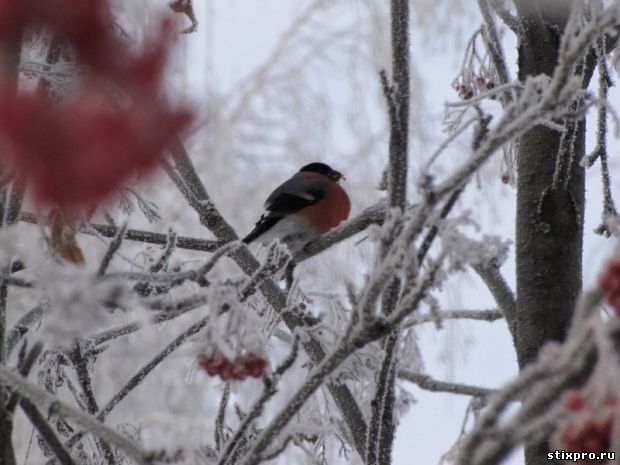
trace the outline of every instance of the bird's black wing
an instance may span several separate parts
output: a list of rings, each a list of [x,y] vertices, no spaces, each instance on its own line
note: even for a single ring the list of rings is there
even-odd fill
[[[313,178],[309,179],[304,178],[298,174],[285,182],[273,191],[267,199],[265,203],[266,213],[259,219],[254,228],[243,240],[246,244],[251,242],[273,227],[279,220],[317,202],[323,198],[325,193],[325,188],[328,182],[326,180]]]

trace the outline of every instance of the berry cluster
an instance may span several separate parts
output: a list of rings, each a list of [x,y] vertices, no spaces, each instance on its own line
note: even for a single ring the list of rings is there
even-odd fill
[[[223,381],[236,380],[244,380],[248,377],[259,378],[263,376],[267,365],[266,360],[250,352],[244,354],[231,361],[219,352],[215,352],[212,356],[200,355],[198,358],[198,364],[206,371],[209,376],[214,376],[219,375]]]
[[[18,177],[26,179],[39,203],[69,207],[92,206],[114,191],[132,175],[146,173],[157,165],[177,133],[188,126],[191,114],[185,109],[175,110],[161,99],[162,76],[172,38],[172,23],[162,19],[159,30],[141,53],[130,52],[114,29],[108,0],[0,0],[0,52],[20,47],[24,31],[44,29],[64,48],[72,50],[81,69],[79,85],[59,102],[53,103],[41,91],[32,94],[16,92],[15,76],[8,75],[0,76],[0,144],[3,164],[7,164]]]
[[[572,390],[566,392],[562,400],[565,407],[574,414],[559,424],[555,437],[555,443],[559,449],[574,452],[605,452],[610,449],[613,421],[617,411],[617,400],[613,397],[608,397],[602,406],[591,406],[581,392]]]
[[[616,257],[609,262],[605,270],[598,278],[598,283],[604,294],[607,303],[614,308],[615,312],[620,316],[620,257]]]
[[[494,82],[486,79],[484,76],[476,76],[471,83],[455,83],[454,87],[458,94],[461,99],[467,100],[471,99],[476,94],[484,91],[493,89],[495,86]]]

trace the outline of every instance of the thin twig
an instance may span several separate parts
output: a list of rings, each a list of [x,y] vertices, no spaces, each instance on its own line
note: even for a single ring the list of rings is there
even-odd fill
[[[127,228],[127,224],[126,223],[120,227],[115,236],[110,243],[106,252],[102,260],[96,275],[97,279],[103,277],[107,270],[115,254],[119,249],[123,241],[125,232]]]
[[[183,236],[177,237],[176,246],[182,249],[193,250],[205,252],[212,252],[222,245],[216,241],[207,240]],[[127,229],[124,238],[128,240],[146,243],[165,245],[168,243],[168,235],[161,233],[132,229]],[[112,238],[117,235],[119,228],[111,225],[97,224],[92,223],[87,226],[103,237]],[[31,213],[23,212],[20,215],[20,221],[33,224],[39,224],[37,216]],[[87,229],[83,229],[78,232],[91,235],[94,233]]]
[[[90,432],[119,448],[124,450],[130,457],[140,463],[148,463],[148,455],[138,446],[124,436],[118,433],[106,426],[96,419],[59,400],[44,390],[31,384],[21,376],[15,373],[4,366],[0,366],[0,382],[10,386],[14,389],[19,392],[22,397],[27,399],[40,408],[47,409],[52,414],[56,414],[70,417],[86,431]]]
[[[510,332],[514,339],[516,330],[515,326],[516,318],[516,300],[513,292],[497,267],[492,265],[488,266],[474,265],[472,267],[484,282],[494,298],[498,306],[503,313],[508,325]]]
[[[226,243],[239,239],[234,230],[225,220],[210,200],[204,186],[200,180],[182,143],[178,141],[171,149],[175,161],[176,171],[169,167],[165,167],[166,172],[177,186],[188,202],[198,213],[200,222],[208,228],[220,242]],[[335,383],[329,383],[328,388],[334,399],[352,435],[354,444],[359,454],[363,455],[366,432],[366,423],[360,408],[349,388],[345,384]],[[259,286],[260,291],[267,301],[282,318],[287,327],[291,330],[305,325],[305,320],[300,316],[300,312],[284,311],[288,309],[286,296],[273,280],[268,279]],[[232,257],[245,274],[252,276],[259,267],[259,263],[245,246],[235,252]],[[324,360],[326,355],[324,349],[317,340],[310,338],[301,344],[313,363],[317,364]]]
[[[441,381],[434,379],[430,376],[425,374],[412,372],[407,370],[398,370],[398,377],[415,384],[422,389],[429,391],[471,396],[476,397],[485,398],[495,393],[495,390],[487,388],[464,384]]]
[[[20,405],[22,409],[40,435],[47,444],[58,460],[63,465],[77,465],[77,462],[74,461],[69,452],[64,446],[58,437],[54,429],[48,422],[35,405],[27,399],[21,399]]]

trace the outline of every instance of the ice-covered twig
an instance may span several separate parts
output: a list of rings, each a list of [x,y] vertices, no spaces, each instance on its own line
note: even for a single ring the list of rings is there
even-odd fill
[[[395,352],[399,334],[394,330],[385,340],[384,347],[384,355],[380,370],[377,374],[376,387],[373,401],[371,403],[371,416],[369,420],[366,447],[365,465],[373,465],[391,463],[391,453],[393,440],[394,392],[396,373],[396,356]]]
[[[563,35],[558,63],[554,71],[553,77],[540,98],[534,102],[530,101],[532,94],[525,89],[514,103],[508,106],[497,124],[490,130],[488,135],[477,150],[473,153],[468,162],[458,169],[435,188],[434,194],[437,198],[441,198],[458,187],[486,161],[500,146],[524,133],[529,129],[552,116],[556,118],[562,117],[567,113],[566,105],[572,98],[575,91],[572,86],[573,70],[577,63],[586,51],[602,32],[618,23],[620,12],[618,1],[598,13],[576,36],[568,38],[566,34]],[[537,78],[529,78],[525,86],[535,84]],[[517,107],[523,111],[514,111]],[[532,22],[531,27],[537,27]]]
[[[142,382],[147,375],[151,372],[166,358],[173,352],[189,337],[195,334],[205,327],[210,317],[205,317],[194,324],[178,336],[148,363],[139,370],[112,398],[104,407],[100,409],[96,417],[97,420],[103,422],[109,413],[129,394]],[[66,445],[72,448],[83,436],[84,432],[79,432],[70,438]]]
[[[177,237],[176,247],[184,249],[206,252],[212,252],[222,245],[219,241],[215,241],[183,236]],[[128,240],[146,243],[166,245],[168,242],[168,235],[161,233],[132,229],[127,229],[124,238]],[[115,237],[118,232],[118,227],[110,225],[91,223],[87,227],[104,237],[111,238]],[[20,215],[20,221],[35,224],[39,223],[36,215],[23,211]],[[94,234],[87,229],[78,231],[85,234]]]
[[[103,421],[108,414],[137,386],[141,383],[148,374],[152,371],[166,358],[172,353],[188,338],[199,332],[207,323],[210,317],[205,317],[195,323],[178,336],[148,363],[137,372],[113,397],[99,412],[97,416],[99,420]]]
[[[89,350],[88,345],[83,345],[78,341],[68,355],[72,363],[77,376],[81,392],[72,391],[79,405],[86,409],[87,413],[91,415],[96,414],[99,408],[95,396],[92,385],[88,367],[89,362],[88,358],[96,356],[97,351]],[[96,437],[96,444],[101,453],[106,459],[109,465],[115,465],[114,455],[109,445]],[[113,248],[112,244],[109,250]]]
[[[617,215],[617,212],[611,190],[611,183],[608,163],[607,142],[607,97],[609,87],[613,84],[606,65],[606,57],[605,42],[603,39],[599,39],[597,50],[599,81],[599,88],[598,116],[596,136],[596,146],[592,155],[588,157],[588,164],[591,165],[598,156],[600,158],[603,189],[603,204],[602,221],[595,231],[599,234],[609,237],[612,233],[606,223],[609,217]]]
[[[45,313],[48,313],[51,309],[51,305],[46,301],[28,311],[16,322],[8,333],[6,339],[6,350],[7,358],[11,355],[12,351],[22,337],[29,329],[33,325],[39,322]]]
[[[409,107],[410,80],[409,73],[409,2],[404,0],[391,0],[391,7],[392,74],[393,84],[388,86],[387,80],[383,74],[383,84],[389,109],[390,125],[388,187],[389,206],[393,208],[398,207],[404,211],[407,197],[408,143]]]
[[[583,379],[584,372],[592,369],[594,352],[591,326],[583,323],[572,337],[567,338],[568,343],[558,350],[553,348],[554,359],[543,350],[538,361],[523,368],[518,378],[501,389],[490,399],[486,409],[463,443],[457,461],[457,465],[466,465],[489,463],[497,463],[519,440],[510,430],[543,416],[551,406],[561,390],[573,385]],[[510,402],[521,398],[525,399],[522,407],[505,427],[499,427],[498,422]]]
[[[513,292],[501,273],[498,267],[492,264],[476,264],[471,266],[484,282],[491,293],[502,312],[505,318],[513,338],[515,337],[516,300]]]
[[[491,0],[491,7],[497,15],[503,22],[506,26],[510,28],[513,32],[517,33],[519,29],[519,24],[518,20],[504,5],[502,0]]]
[[[499,37],[493,16],[490,9],[489,0],[478,0],[478,5],[484,21],[483,34],[484,41],[494,66],[500,84],[507,84],[511,80]],[[509,89],[501,94],[501,99],[503,106],[512,101],[512,95]]]
[[[400,369],[398,372],[398,377],[415,384],[422,389],[429,391],[435,392],[450,393],[475,397],[485,398],[497,392],[493,389],[459,383],[446,382],[437,380],[428,375]]]
[[[20,402],[21,408],[37,431],[62,465],[77,465],[77,462],[74,461],[69,452],[64,446],[58,437],[54,429],[35,405],[31,401],[24,397]]]
[[[7,226],[15,224],[18,220],[21,209],[25,191],[25,181],[22,179],[16,179],[13,183],[8,201],[8,205],[4,214],[4,225]]]
[[[430,264],[425,275],[420,277],[419,285],[412,289],[407,291],[392,315],[386,318],[376,319],[372,322],[368,321],[360,321],[359,325],[353,326],[351,332],[347,331],[347,335],[337,346],[332,353],[323,359],[311,372],[305,382],[292,397],[284,408],[278,412],[274,418],[262,432],[243,463],[247,465],[256,465],[264,459],[263,454],[275,438],[285,427],[306,401],[344,361],[354,352],[360,348],[389,334],[400,325],[404,318],[416,310],[428,291],[436,282],[437,273],[443,257],[438,261]],[[361,301],[358,305],[364,305]]]
[[[225,424],[225,418],[226,410],[230,396],[230,385],[227,381],[225,384],[220,403],[214,429],[214,434],[215,448],[217,452],[221,452],[223,446],[226,439],[224,432]]]
[[[385,215],[386,201],[379,201],[374,205],[367,208],[355,217],[345,222],[314,240],[309,243],[300,251],[296,253],[293,257],[296,263],[303,261],[316,255],[336,244],[364,230],[373,224],[382,224]]]
[[[267,403],[277,392],[277,386],[282,376],[294,363],[298,356],[299,342],[299,338],[296,338],[292,346],[289,354],[276,370],[274,370],[273,376],[268,376],[263,379],[263,390],[260,396],[256,401],[248,414],[244,418],[234,435],[228,443],[224,452],[220,458],[218,465],[233,465],[238,463],[241,452],[240,447],[247,443],[248,438],[246,436],[247,431],[253,426],[255,421],[261,416]]]
[[[11,387],[39,408],[45,409],[51,414],[55,414],[72,418],[85,432],[89,432],[109,443],[123,450],[133,459],[140,464],[151,462],[147,453],[130,440],[114,431],[95,418],[80,411],[75,408],[70,406],[59,400],[42,389],[33,385],[16,373],[4,366],[0,366],[0,382]]]
[[[412,318],[405,321],[405,329],[419,324],[438,322],[445,320],[458,319],[468,319],[492,322],[505,317],[502,311],[488,309],[490,310],[452,310],[442,311],[435,313],[429,313],[422,315],[416,315]]]
[[[119,249],[123,241],[125,232],[127,228],[127,224],[125,223],[118,229],[117,233],[110,243],[108,249],[103,257],[96,275],[97,279],[103,277],[107,270],[115,254]]]
[[[239,238],[234,230],[225,220],[210,200],[204,186],[200,180],[183,145],[179,139],[171,150],[176,164],[176,171],[169,166],[165,166],[165,170],[184,196],[192,208],[196,209],[200,220],[216,237],[220,242],[227,243]],[[330,383],[328,387],[352,435],[355,447],[362,456],[366,432],[366,424],[360,409],[349,388],[345,384]],[[283,321],[291,330],[305,325],[304,320],[294,312],[287,311],[286,297],[280,288],[269,278],[259,286],[259,290],[275,311],[281,315]],[[245,246],[235,252],[232,257],[241,269],[248,275],[254,275],[260,264]],[[325,357],[325,352],[320,343],[312,338],[302,344],[313,363],[320,363]]]

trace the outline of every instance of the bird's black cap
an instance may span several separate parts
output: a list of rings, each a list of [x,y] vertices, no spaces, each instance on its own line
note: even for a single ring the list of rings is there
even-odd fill
[[[341,173],[333,169],[328,165],[324,163],[319,162],[315,162],[304,166],[298,171],[303,172],[312,172],[324,175],[329,177],[337,181],[344,177]]]

